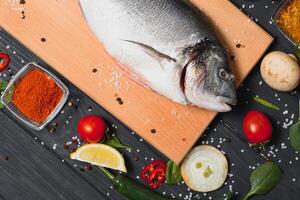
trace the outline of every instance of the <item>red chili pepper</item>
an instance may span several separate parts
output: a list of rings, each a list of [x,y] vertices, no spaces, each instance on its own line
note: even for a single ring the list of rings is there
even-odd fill
[[[1,52],[0,53],[0,72],[4,71],[6,69],[10,62],[10,56],[8,54]]]
[[[151,189],[154,189],[158,187],[163,184],[166,178],[166,170],[167,166],[165,161],[156,160],[156,161],[151,162],[150,164],[144,167],[140,174],[140,178],[148,184]]]

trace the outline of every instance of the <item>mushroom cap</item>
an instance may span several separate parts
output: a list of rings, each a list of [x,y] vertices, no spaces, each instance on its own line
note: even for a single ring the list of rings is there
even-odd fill
[[[298,86],[299,82],[299,75],[300,73],[299,66],[296,59],[285,53],[280,51],[274,51],[266,55],[261,64],[261,74],[264,80],[268,85],[274,89],[281,91],[290,91],[294,89]]]

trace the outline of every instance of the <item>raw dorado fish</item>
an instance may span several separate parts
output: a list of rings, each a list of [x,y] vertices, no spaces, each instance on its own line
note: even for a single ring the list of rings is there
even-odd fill
[[[235,89],[234,78],[229,67],[227,53],[204,15],[195,7],[186,1],[182,0],[80,0],[81,9],[89,25],[99,39],[104,45],[108,52],[121,63],[132,79],[149,88],[177,102],[185,105],[189,104],[215,111],[222,112],[226,112],[231,110],[230,105],[236,105],[236,93]]]

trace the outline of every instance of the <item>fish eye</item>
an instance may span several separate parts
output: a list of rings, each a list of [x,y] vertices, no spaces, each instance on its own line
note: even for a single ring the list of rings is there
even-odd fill
[[[226,70],[222,69],[220,69],[219,73],[219,77],[224,80],[227,80],[229,77],[230,76]]]

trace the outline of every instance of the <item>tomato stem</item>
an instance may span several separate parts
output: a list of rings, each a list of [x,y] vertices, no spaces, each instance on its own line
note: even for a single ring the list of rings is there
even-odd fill
[[[265,155],[261,152],[260,151],[260,155],[266,160],[269,161],[270,159]]]

